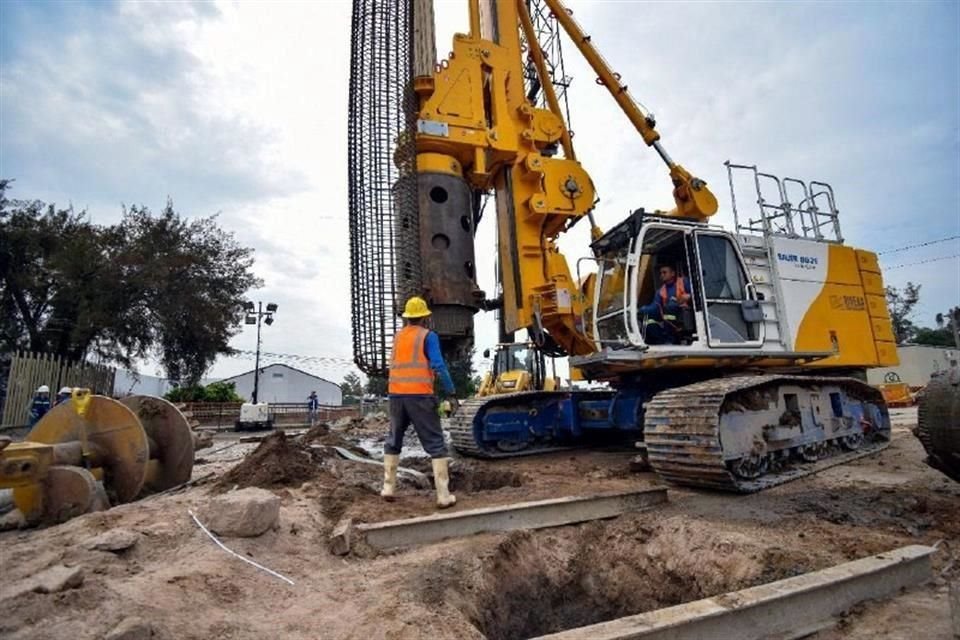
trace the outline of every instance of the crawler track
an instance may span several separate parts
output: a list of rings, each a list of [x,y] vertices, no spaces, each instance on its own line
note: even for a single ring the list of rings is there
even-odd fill
[[[498,404],[499,400],[506,400],[503,404],[509,404],[515,410],[521,407],[527,400],[532,405],[535,400],[544,395],[544,392],[520,392],[513,394],[472,399],[462,402],[458,411],[450,420],[448,428],[454,448],[460,453],[467,456],[490,459],[507,458],[571,449],[570,445],[542,443],[533,443],[518,451],[504,451],[482,446],[478,443],[474,430],[474,419],[481,409],[487,409]]]
[[[721,428],[724,401],[732,394],[770,385],[785,384],[809,385],[830,384],[844,388],[847,394],[882,405],[882,398],[875,389],[853,379],[780,376],[773,375],[721,378],[659,392],[646,406],[644,436],[651,466],[658,475],[674,483],[746,493],[758,491],[872,454],[886,447],[890,436],[865,441],[856,451],[842,451],[838,439],[825,441],[824,457],[816,462],[804,463],[791,459],[791,451],[781,452],[768,473],[754,480],[740,478],[731,472],[724,456]],[[889,435],[889,420],[884,429]]]

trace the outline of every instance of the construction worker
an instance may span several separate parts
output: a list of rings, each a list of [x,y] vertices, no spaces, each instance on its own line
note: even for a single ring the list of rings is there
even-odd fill
[[[51,405],[48,385],[40,385],[37,389],[31,403],[29,411],[29,426],[32,427],[50,410]]]
[[[425,299],[413,297],[407,301],[402,315],[406,325],[394,336],[388,383],[388,391],[390,399],[390,429],[384,445],[384,484],[380,495],[387,500],[393,500],[396,490],[397,470],[405,432],[412,423],[423,448],[431,456],[438,507],[445,508],[454,505],[457,499],[449,491],[449,458],[438,412],[438,400],[434,392],[434,376],[438,377],[444,392],[453,395],[455,388],[442,356],[438,336],[424,325],[431,314]]]
[[[316,391],[312,391],[308,397],[308,418],[310,426],[314,426],[316,420],[318,415],[319,403],[318,397]]]
[[[72,388],[64,386],[59,391],[56,397],[54,405],[58,405],[71,399],[72,395]]]
[[[677,344],[680,327],[680,315],[683,309],[690,307],[691,300],[689,280],[685,277],[678,278],[675,269],[668,265],[662,265],[659,270],[661,286],[655,293],[653,299],[649,304],[641,306],[638,311],[642,315],[647,316],[644,339],[647,344]]]

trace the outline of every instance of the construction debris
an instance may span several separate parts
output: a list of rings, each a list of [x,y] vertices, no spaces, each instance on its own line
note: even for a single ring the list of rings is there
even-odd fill
[[[292,640],[309,640],[322,627],[324,637],[383,639],[383,620],[415,639],[427,628],[435,640],[462,638],[512,639],[562,632],[694,602],[777,582],[912,544],[939,545],[930,558],[938,578],[891,600],[857,605],[839,617],[842,630],[860,629],[858,638],[910,632],[922,625],[931,637],[951,637],[949,587],[960,575],[960,487],[926,466],[921,445],[906,429],[897,430],[889,450],[799,481],[780,490],[745,498],[679,489],[670,491],[670,502],[596,521],[576,511],[591,504],[591,497],[657,490],[654,474],[629,469],[636,450],[571,451],[488,462],[456,458],[451,465],[451,486],[461,496],[455,511],[436,514],[432,489],[401,475],[395,502],[385,504],[378,495],[383,470],[357,448],[370,434],[331,427],[316,427],[310,437],[273,434],[254,446],[220,440],[214,449],[229,447],[174,492],[84,516],[54,527],[0,534],[0,569],[10,586],[0,589],[7,616],[0,617],[0,636],[74,640],[77,628],[89,629],[91,637],[209,638],[228,637],[243,640],[276,636],[276,615],[282,615],[283,635]],[[207,527],[210,504],[244,497],[251,490],[269,503],[270,518],[256,526],[259,536],[220,538]],[[39,593],[37,579],[53,566],[85,577],[78,587],[47,585],[58,593]],[[522,505],[547,501],[561,519],[537,530]],[[374,560],[376,535],[414,535],[386,559]],[[412,455],[402,464],[430,479],[430,458]],[[771,603],[773,616],[798,621],[786,605]],[[494,518],[529,530],[497,531],[489,523]],[[239,507],[230,509],[236,520],[259,521]],[[296,583],[296,607],[289,600],[289,583]],[[211,474],[217,479],[205,485],[190,484]],[[442,527],[435,543],[428,527]],[[465,524],[487,532],[472,536]],[[896,416],[905,425],[916,419]]]
[[[105,636],[103,640],[149,640],[154,637],[154,629],[148,622],[138,617],[129,617],[124,619]]]
[[[127,550],[135,545],[141,536],[136,532],[128,529],[120,528],[116,528],[108,531],[86,541],[83,545],[88,549],[93,550],[114,552],[115,553]]]
[[[240,537],[253,537],[258,536],[275,526],[279,518],[280,498],[267,490],[250,487],[213,498],[200,509],[201,516],[210,530],[221,536]]]
[[[54,565],[42,571],[36,575],[25,585],[21,587],[34,592],[44,594],[57,593],[66,590],[80,587],[84,583],[85,573],[81,567],[69,567],[62,565]]]
[[[296,584],[292,580],[268,568],[237,553],[220,542],[203,524],[192,511],[187,511],[198,527],[220,548],[236,558],[286,582],[292,585]]]

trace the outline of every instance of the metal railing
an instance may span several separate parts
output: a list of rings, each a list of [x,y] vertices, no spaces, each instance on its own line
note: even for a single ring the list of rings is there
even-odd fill
[[[239,418],[241,403],[184,402],[183,411],[188,412],[192,418],[198,422],[200,427],[213,428],[220,430],[232,429]],[[269,411],[275,427],[308,426],[310,422],[307,403],[269,403]],[[316,422],[330,422],[345,417],[360,417],[360,405],[341,406],[321,405],[318,409]]]
[[[817,181],[806,182],[795,178],[783,178],[759,171],[755,165],[740,165],[726,161],[733,213],[737,232],[744,232],[805,238],[822,241],[843,243],[839,222],[839,213],[831,185]],[[759,214],[758,218],[743,217],[737,207],[736,192],[734,185],[734,170],[746,171],[752,174]]]

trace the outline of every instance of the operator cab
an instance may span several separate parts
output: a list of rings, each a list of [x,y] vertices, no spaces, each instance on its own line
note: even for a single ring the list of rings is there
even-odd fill
[[[530,374],[534,388],[542,388],[545,369],[543,354],[531,343],[502,343],[497,345],[493,363],[493,372],[495,377],[499,378],[512,371],[525,371]],[[484,355],[488,357],[489,350]]]
[[[718,228],[701,223],[647,214],[640,209],[591,245],[599,265],[594,295],[593,337],[600,349],[629,349],[656,352],[696,351],[757,347],[763,344],[763,314],[739,247],[733,235]]]

